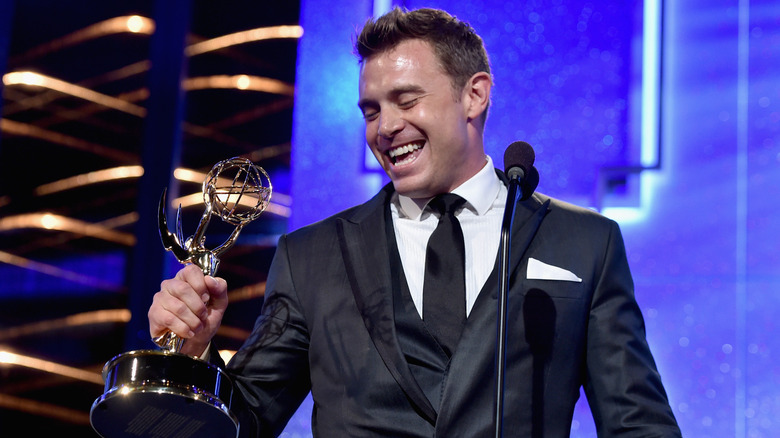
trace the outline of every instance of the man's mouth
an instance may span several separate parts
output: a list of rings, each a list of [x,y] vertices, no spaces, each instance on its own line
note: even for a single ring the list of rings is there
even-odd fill
[[[397,166],[406,164],[412,162],[415,158],[414,152],[423,148],[423,143],[410,143],[405,145],[391,149],[387,153],[393,165]]]

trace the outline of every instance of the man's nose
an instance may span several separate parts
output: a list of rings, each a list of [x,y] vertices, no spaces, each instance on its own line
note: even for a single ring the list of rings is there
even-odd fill
[[[381,111],[380,118],[379,129],[378,133],[381,137],[390,138],[394,136],[404,128],[404,121],[399,112],[392,109]]]

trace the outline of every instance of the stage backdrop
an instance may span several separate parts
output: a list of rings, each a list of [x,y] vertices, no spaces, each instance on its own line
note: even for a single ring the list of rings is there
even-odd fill
[[[771,358],[780,345],[775,333],[780,283],[780,256],[776,250],[780,224],[780,82],[777,71],[780,48],[780,4],[771,0],[693,0],[684,2],[551,0],[524,1],[410,1],[403,3],[407,8],[442,7],[468,22],[484,37],[491,59],[495,84],[486,137],[488,152],[501,168],[504,147],[516,140],[526,140],[536,148],[541,192],[601,211],[621,223],[635,280],[637,298],[645,315],[648,339],[685,437],[768,437],[780,435],[780,368]],[[356,29],[371,15],[385,10],[392,4],[362,0],[335,0],[328,2],[302,1],[301,22],[306,32],[299,45],[292,162],[293,230],[367,199],[387,181],[366,156],[362,120],[356,106],[358,67],[351,51]],[[596,436],[585,399],[578,406],[571,432],[574,437]],[[289,424],[285,437],[309,436],[310,400]]]

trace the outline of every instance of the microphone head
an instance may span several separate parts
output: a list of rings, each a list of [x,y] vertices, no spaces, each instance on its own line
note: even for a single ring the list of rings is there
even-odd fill
[[[509,145],[505,151],[504,158],[504,165],[505,173],[511,180],[515,177],[523,178],[527,176],[535,161],[535,153],[533,149],[527,142],[521,141],[517,141]]]

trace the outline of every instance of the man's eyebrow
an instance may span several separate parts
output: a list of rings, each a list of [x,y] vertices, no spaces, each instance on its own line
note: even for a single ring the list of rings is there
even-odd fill
[[[372,105],[375,101],[371,99],[366,99],[364,98],[359,100],[357,104],[358,108],[362,111],[364,111],[366,107]]]
[[[408,93],[424,93],[424,90],[421,86],[412,84],[404,85],[397,86],[392,89],[389,94],[393,99],[397,98],[402,95]],[[357,105],[361,110],[375,103],[375,100],[371,99],[366,99],[364,98],[359,100]]]
[[[409,85],[404,85],[393,88],[390,93],[394,97],[396,97],[406,93],[421,93],[425,91],[421,86],[412,84],[407,84]]]

